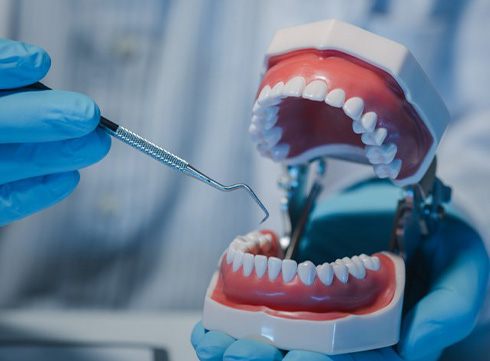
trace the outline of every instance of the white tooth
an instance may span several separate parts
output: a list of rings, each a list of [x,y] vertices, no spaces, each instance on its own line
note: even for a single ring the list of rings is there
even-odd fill
[[[296,274],[297,269],[297,265],[296,261],[288,259],[282,261],[282,276],[284,283],[288,283],[289,282],[293,279]]]
[[[243,251],[236,251],[234,256],[233,263],[233,268],[232,266],[233,272],[236,272],[240,267],[242,265],[244,253]]]
[[[263,133],[263,140],[267,145],[268,149],[273,147],[278,143],[281,138],[282,134],[282,129],[279,127],[275,127],[273,128],[268,130]]]
[[[278,82],[272,89],[270,95],[273,98],[281,98],[283,95],[284,86],[284,82]]]
[[[326,286],[332,285],[331,284],[333,280],[333,275],[334,275],[332,266],[328,263],[323,264],[316,267],[318,276],[321,282]]]
[[[262,142],[259,142],[256,147],[261,156],[267,157],[271,157],[270,149],[269,148],[266,143]]]
[[[255,114],[252,118],[252,124],[256,124],[257,128],[267,130],[271,128],[277,123],[278,117],[279,108],[277,107],[266,107],[263,112]]]
[[[358,256],[355,256],[351,258],[355,265],[356,264],[359,269],[361,273],[361,277],[359,278],[364,278],[366,275],[366,271],[362,261],[361,260]]]
[[[311,82],[304,88],[302,96],[304,98],[316,101],[322,101],[324,100],[327,93],[327,85],[325,81],[321,80],[315,80]]]
[[[364,133],[364,129],[360,121],[354,120],[352,123],[352,128],[354,133],[359,134],[360,134]]]
[[[252,123],[249,127],[249,133],[251,138],[253,142],[257,142],[260,138],[260,131],[256,125],[257,124]]]
[[[372,263],[373,261],[373,267],[374,265],[373,270],[375,270],[376,271],[380,269],[380,261],[378,257],[377,256],[373,256],[372,258],[371,256]]]
[[[359,255],[359,258],[362,262],[365,268],[369,270],[374,270],[375,266],[374,265],[374,261],[373,263],[372,258],[364,254],[360,254],[362,255]]]
[[[244,252],[248,250],[249,246],[247,243],[243,242],[234,242],[233,247],[235,251],[240,251]]]
[[[280,144],[270,149],[272,159],[275,161],[280,161],[284,160],[287,156],[290,148],[288,144]]]
[[[375,164],[388,164],[392,162],[396,154],[397,150],[397,146],[391,142],[390,144],[386,144],[381,146],[365,146],[365,152],[366,156],[370,162],[370,163]]]
[[[374,167],[374,171],[376,175],[380,178],[388,178],[395,179],[398,175],[401,169],[401,160],[397,159],[395,159],[395,160],[388,164],[383,164],[375,165]]]
[[[312,285],[315,279],[316,275],[316,269],[314,265],[311,261],[306,261],[299,264],[297,272],[300,279],[305,285]]]
[[[371,132],[362,134],[361,139],[364,144],[369,145],[376,145],[380,146],[383,142],[385,139],[387,135],[387,129],[385,128],[379,128]]]
[[[301,97],[303,90],[305,86],[305,80],[302,76],[298,76],[289,80],[286,84],[283,90],[283,94],[286,96],[295,97]]]
[[[271,87],[269,85],[265,85],[267,86],[263,87],[257,99],[257,101],[260,105],[264,105],[268,103],[268,100],[270,96],[271,91]]]
[[[364,102],[362,98],[358,97],[353,97],[349,99],[348,99],[343,106],[344,111],[351,119],[355,120],[359,120],[359,119],[362,114],[364,107]]]
[[[243,275],[247,277],[252,273],[254,264],[254,255],[253,255],[249,253],[245,253],[243,257]]]
[[[268,260],[268,276],[270,281],[274,281],[277,277],[279,274],[281,270],[282,262],[279,258],[274,257],[270,257]]]
[[[333,107],[341,108],[343,106],[345,99],[345,93],[343,89],[337,88],[329,92],[325,99],[325,102],[329,105]]]
[[[262,278],[262,277],[265,273],[267,269],[267,257],[263,255],[256,255],[254,259],[255,268],[255,272],[258,278]]]
[[[346,265],[341,262],[337,262],[336,260],[336,263],[332,264],[332,267],[335,275],[339,281],[345,284],[348,280],[348,271]]]
[[[262,111],[262,107],[257,100],[254,103],[252,110],[252,114],[254,114],[258,113]]]
[[[369,132],[373,132],[375,128],[377,120],[377,114],[374,112],[366,112],[362,117],[360,121],[363,129],[362,133]]]
[[[255,105],[252,114],[257,116],[260,117],[265,117],[271,114],[277,115],[279,110],[279,107],[275,105],[261,105],[259,104],[256,108]]]
[[[268,234],[263,234],[261,233],[259,237],[259,243],[260,247],[263,247],[271,242],[272,240],[271,236]]]
[[[230,246],[227,250],[226,260],[227,264],[228,264],[232,263],[234,259],[235,252]]]
[[[348,261],[344,261],[349,273],[354,277],[358,279],[363,279],[365,276],[365,270],[361,263],[360,267],[359,268],[359,264],[350,259],[346,260]]]

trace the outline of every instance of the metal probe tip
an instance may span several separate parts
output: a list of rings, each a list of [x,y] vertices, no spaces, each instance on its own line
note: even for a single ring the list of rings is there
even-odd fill
[[[245,189],[257,204],[261,208],[265,215],[260,223],[262,223],[269,218],[269,213],[267,209],[252,189],[247,184],[241,183],[231,185],[227,186],[220,183],[209,177],[190,165],[187,165],[182,171],[182,172],[211,186],[221,191],[226,191],[224,192],[233,191],[239,189]]]
[[[245,184],[236,184],[229,187],[234,187],[241,188],[245,189],[251,196],[264,213],[265,214],[263,219],[261,220],[260,224],[261,224],[267,220],[269,216],[269,212],[268,211],[264,205],[260,200],[253,190],[247,185]]]

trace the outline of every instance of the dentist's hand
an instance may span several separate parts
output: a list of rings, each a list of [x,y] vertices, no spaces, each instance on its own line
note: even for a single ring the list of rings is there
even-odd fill
[[[468,335],[474,326],[485,295],[488,276],[488,256],[479,236],[474,230],[457,217],[449,215],[438,233],[422,245],[418,261],[426,266],[426,271],[416,284],[426,284],[427,288],[422,295],[416,296],[406,288],[406,302],[411,304],[403,319],[399,344],[393,347],[336,356],[328,356],[313,352],[291,351],[284,354],[272,346],[253,340],[245,339],[237,340],[223,333],[205,330],[199,322],[193,330],[191,341],[200,360],[267,361],[372,361],[437,360],[444,348],[455,343]],[[320,255],[327,255],[333,259],[361,253],[371,253],[384,248],[390,232],[394,205],[399,195],[399,190],[389,184],[374,182],[358,186],[318,206],[315,210],[303,240],[300,258],[313,260]],[[408,300],[414,298],[413,303]]]
[[[0,39],[0,226],[4,225],[50,206],[61,200],[73,191],[79,180],[78,170],[98,161],[106,155],[110,147],[110,137],[96,128],[99,121],[99,109],[93,101],[84,95],[65,91],[30,91],[19,88],[35,83],[44,77],[49,69],[51,62],[47,52],[37,47],[5,39]]]

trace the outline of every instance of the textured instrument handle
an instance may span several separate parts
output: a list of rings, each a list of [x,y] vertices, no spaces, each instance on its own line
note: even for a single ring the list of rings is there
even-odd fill
[[[121,141],[146,154],[158,161],[166,165],[177,169],[182,172],[187,168],[188,164],[186,161],[147,140],[125,128],[120,125],[115,131],[105,128],[112,135]]]

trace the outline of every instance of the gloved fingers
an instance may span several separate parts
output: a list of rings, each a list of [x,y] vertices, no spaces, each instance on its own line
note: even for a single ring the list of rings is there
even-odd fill
[[[27,179],[2,185],[0,185],[0,226],[2,226],[48,207],[62,200],[74,190],[78,183],[80,177],[77,171],[49,175]]]
[[[303,351],[291,351],[284,357],[283,361],[403,361],[396,351],[391,347],[384,348],[361,352],[358,352],[346,354],[329,356],[313,352]],[[417,361],[437,361],[437,355],[432,355],[430,356],[417,359]]]
[[[79,138],[53,142],[39,143],[0,144],[0,184],[8,183],[22,179],[43,175],[55,173],[59,173],[82,168],[94,163],[102,159],[106,155],[110,148],[111,141],[110,136],[100,129],[93,131],[93,132]]]
[[[274,346],[256,340],[246,339],[240,339],[231,344],[225,352],[223,357],[223,361],[279,361],[283,359],[282,353]]]
[[[196,349],[199,344],[206,333],[206,331],[202,324],[202,322],[198,322],[194,327],[191,334],[191,343],[194,349]]]
[[[460,340],[470,333],[476,322],[478,313],[485,296],[488,277],[488,256],[479,236],[467,226],[453,222],[449,224],[446,233],[456,240],[457,244],[448,244],[456,254],[449,255],[450,261],[431,287],[429,293],[419,301],[407,315],[404,321],[399,349],[401,356],[408,360],[417,360],[423,357],[428,357],[438,354],[447,346]],[[450,238],[441,241],[450,242]]]
[[[24,43],[0,38],[0,89],[8,89],[20,87],[35,83],[44,77],[50,68],[51,62],[49,55],[42,49],[38,47]]]
[[[330,361],[334,360],[330,357],[326,355],[314,352],[295,350],[287,353],[283,360],[284,361],[302,361],[306,360],[311,361]],[[350,359],[345,359],[348,360]]]
[[[46,142],[78,137],[89,133],[98,125],[100,118],[100,112],[98,106],[88,97],[82,94],[72,92],[51,90],[12,92],[0,97],[0,143]]]
[[[201,338],[197,346],[195,349],[197,357],[202,361],[223,361],[223,356],[226,350],[235,340],[234,338],[224,333],[216,331],[209,331],[204,334]]]

